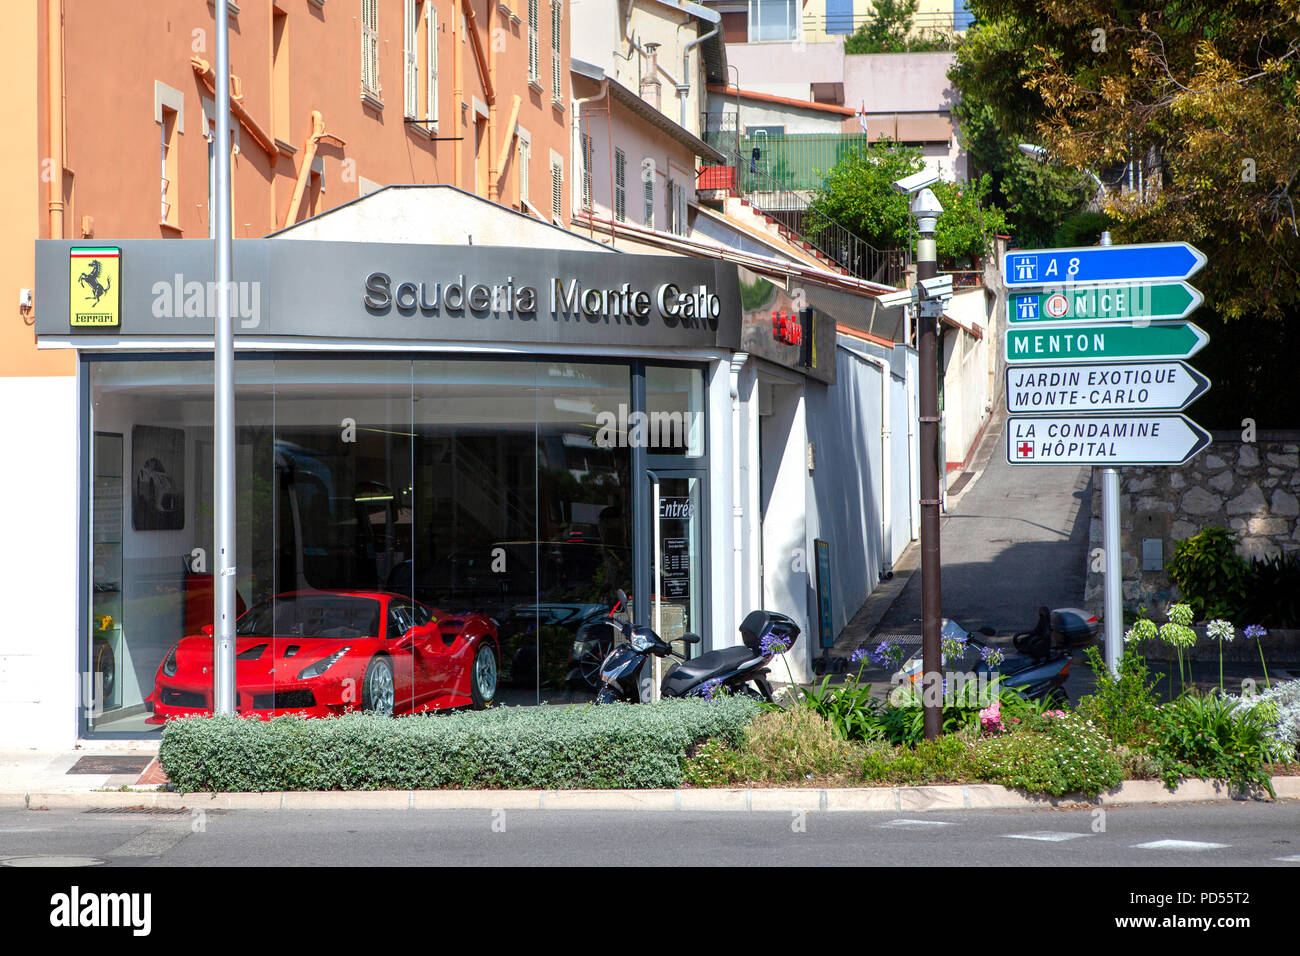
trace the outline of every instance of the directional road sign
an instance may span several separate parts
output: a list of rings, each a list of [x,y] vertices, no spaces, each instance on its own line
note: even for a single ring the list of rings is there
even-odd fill
[[[1137,326],[1125,325],[1017,325],[1006,330],[1005,351],[1007,363],[1074,363],[1129,359],[1181,359],[1195,355],[1209,340],[1208,335],[1191,322]]]
[[[1008,322],[1013,323],[1077,321],[1106,322],[1157,321],[1183,319],[1203,303],[1201,293],[1185,282],[1112,284],[1099,286],[1065,286],[1038,291],[1018,292],[1008,295]]]
[[[1183,280],[1198,271],[1206,262],[1206,257],[1189,243],[1175,242],[1148,244],[1082,247],[1008,252],[1004,255],[1003,274],[1005,283],[1010,289],[1051,288],[1066,283],[1086,283]]]
[[[1182,465],[1209,444],[1212,438],[1205,430],[1182,415],[1112,416],[1067,416],[1046,417],[1011,417],[1006,421],[1006,458],[1010,464],[1136,465]]]
[[[1209,379],[1181,361],[1061,365],[1010,365],[1006,371],[1006,402],[1009,413],[1100,413],[1105,412],[1182,410],[1210,388]]]

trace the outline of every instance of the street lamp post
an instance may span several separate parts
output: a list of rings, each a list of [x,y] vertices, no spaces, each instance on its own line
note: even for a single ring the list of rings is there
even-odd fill
[[[938,737],[942,730],[942,693],[940,629],[941,625],[941,584],[939,508],[939,427],[937,329],[943,306],[942,300],[922,296],[918,303],[919,420],[920,424],[919,444],[921,499],[922,649],[923,665],[922,696],[925,735],[928,740]],[[911,212],[917,223],[917,285],[937,276],[937,252],[935,236],[938,217],[944,210],[929,187],[915,193],[911,203]]]

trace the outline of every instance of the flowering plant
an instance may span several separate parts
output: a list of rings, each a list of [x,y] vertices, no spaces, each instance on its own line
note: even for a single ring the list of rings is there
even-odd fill
[[[984,646],[980,652],[981,659],[991,669],[996,669],[1005,659],[1005,653],[1002,649],[989,646]]]
[[[978,711],[982,729],[994,733],[1002,732],[1004,728],[1002,720],[1000,699],[995,699],[988,707]]]
[[[967,651],[965,639],[954,637],[942,638],[941,644],[942,662],[946,666],[962,659]]]
[[[1271,683],[1269,679],[1261,641],[1267,633],[1265,628],[1257,624],[1247,625],[1242,634],[1248,639],[1255,640],[1258,646],[1266,682],[1266,687],[1271,691]]]
[[[903,664],[904,652],[901,644],[891,640],[882,640],[875,649],[869,652],[872,660],[877,666],[887,666],[896,669]]]
[[[1223,693],[1223,643],[1232,641],[1235,636],[1235,629],[1230,622],[1220,619],[1214,619],[1209,622],[1206,629],[1207,636],[1218,643],[1219,655],[1220,692]]]
[[[1172,604],[1168,610],[1168,622],[1160,626],[1158,632],[1160,639],[1175,648],[1179,665],[1180,678],[1184,691],[1186,687],[1186,680],[1184,671],[1182,651],[1184,647],[1193,647],[1196,641],[1196,635],[1190,626],[1194,617],[1191,607],[1187,604]]]

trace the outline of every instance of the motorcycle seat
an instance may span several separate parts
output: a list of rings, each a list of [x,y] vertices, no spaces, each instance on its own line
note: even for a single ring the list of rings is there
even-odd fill
[[[665,678],[661,689],[665,696],[679,696],[700,683],[735,671],[747,663],[761,661],[761,657],[744,645],[707,652],[680,664]]]

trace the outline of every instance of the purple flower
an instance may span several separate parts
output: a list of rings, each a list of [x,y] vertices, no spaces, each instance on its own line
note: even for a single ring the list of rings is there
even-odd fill
[[[988,646],[981,648],[980,655],[982,660],[991,668],[996,668],[1004,661],[1005,657],[1004,651],[998,648]]]
[[[778,634],[772,633],[763,637],[761,641],[759,650],[761,655],[765,657],[771,657],[784,652],[790,647]]]
[[[892,666],[896,668],[901,665],[903,657],[901,645],[894,641],[888,640],[882,640],[870,654],[871,660],[878,666]]]
[[[1252,624],[1243,629],[1243,635],[1248,639],[1260,640],[1267,632],[1265,628],[1256,624]]]
[[[714,699],[715,695],[722,684],[722,679],[716,678],[705,682],[700,689],[700,696],[706,699],[710,700]]]
[[[864,648],[859,648],[852,653],[850,657],[850,663],[858,664],[870,657],[870,652]]]

